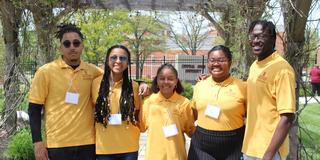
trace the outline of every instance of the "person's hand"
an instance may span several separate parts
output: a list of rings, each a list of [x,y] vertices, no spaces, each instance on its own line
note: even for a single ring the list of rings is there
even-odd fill
[[[210,76],[209,74],[201,74],[197,77],[196,81],[198,82],[204,80]]]
[[[141,83],[139,86],[139,91],[138,95],[141,96],[141,95],[144,96],[149,96],[151,94],[150,87],[145,83]]]
[[[34,145],[34,152],[36,160],[48,160],[48,153],[47,149],[45,145],[42,141],[38,141],[40,142],[35,142]]]
[[[273,158],[274,157],[266,154],[265,154],[261,160],[272,160]]]

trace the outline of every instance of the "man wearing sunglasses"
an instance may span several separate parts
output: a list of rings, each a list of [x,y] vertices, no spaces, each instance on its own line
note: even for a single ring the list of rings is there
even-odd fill
[[[91,97],[91,86],[94,79],[103,73],[102,69],[81,60],[81,55],[84,47],[83,42],[84,37],[79,28],[72,24],[65,24],[60,26],[56,36],[60,41],[61,45],[60,47],[61,57],[54,61],[44,65],[38,69],[32,82],[29,97],[29,109],[30,123],[36,160],[95,160],[94,117],[93,107]],[[44,114],[45,141],[42,141],[41,130],[41,114],[43,108]],[[139,88],[141,94],[148,95],[148,89],[146,83]]]
[[[59,28],[55,36],[60,40],[61,45],[59,49],[61,53],[61,57],[54,61],[40,67],[37,71],[32,82],[29,98],[29,107],[30,123],[36,160],[77,160],[75,159],[91,160],[95,160],[95,151],[93,107],[91,103],[91,86],[93,79],[101,75],[103,71],[97,67],[91,64],[82,61],[80,57],[84,48],[83,41],[83,35],[77,26],[70,24],[65,24],[57,27]],[[42,142],[41,133],[41,112],[44,108],[44,116],[45,140]]]

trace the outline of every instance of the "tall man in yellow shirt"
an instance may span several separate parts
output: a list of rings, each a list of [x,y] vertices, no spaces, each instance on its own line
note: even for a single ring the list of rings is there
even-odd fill
[[[262,20],[258,20],[251,23],[249,30],[250,45],[251,45],[253,54],[258,58],[251,66],[247,83],[248,104],[247,109],[247,120],[244,140],[242,150],[245,160],[256,160],[260,159],[267,160],[276,160],[285,159],[289,151],[288,133],[294,119],[295,107],[295,76],[294,71],[288,62],[284,59],[274,50],[275,46],[276,36],[275,25],[271,22]]]
[[[30,123],[36,160],[89,160],[95,160],[94,120],[93,109],[91,97],[91,86],[93,79],[102,74],[102,70],[95,66],[85,62],[80,59],[81,54],[84,47],[83,42],[83,35],[77,26],[70,24],[65,24],[60,26],[56,36],[61,42],[60,51],[62,55],[56,60],[40,67],[37,71],[32,82],[29,98],[29,107]],[[45,141],[42,141],[41,134],[41,112],[44,108],[44,115]]]

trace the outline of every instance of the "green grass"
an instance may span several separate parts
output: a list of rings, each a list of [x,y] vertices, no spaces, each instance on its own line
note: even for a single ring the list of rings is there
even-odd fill
[[[305,147],[305,151],[301,150],[301,159],[320,159],[320,104],[310,104],[302,111],[299,117],[299,124],[301,128],[299,130],[299,136],[301,139],[301,144]]]

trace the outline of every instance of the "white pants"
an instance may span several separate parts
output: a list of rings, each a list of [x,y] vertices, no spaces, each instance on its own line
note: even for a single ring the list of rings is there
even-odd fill
[[[261,160],[261,158],[253,157],[243,154],[243,160]],[[278,152],[274,155],[273,160],[284,160],[287,158],[281,159],[279,152],[278,154]]]

